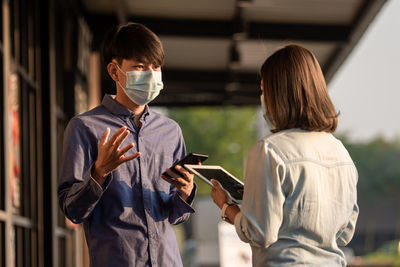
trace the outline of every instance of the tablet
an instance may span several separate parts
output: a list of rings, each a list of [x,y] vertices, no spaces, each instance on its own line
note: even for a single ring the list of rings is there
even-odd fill
[[[234,202],[240,203],[242,199],[242,194],[239,193],[238,190],[243,190],[244,186],[243,182],[239,180],[220,166],[210,165],[195,165],[185,164],[184,167],[197,176],[202,180],[208,184],[213,187],[212,182],[211,184],[211,179],[218,180],[222,186],[228,193]]]

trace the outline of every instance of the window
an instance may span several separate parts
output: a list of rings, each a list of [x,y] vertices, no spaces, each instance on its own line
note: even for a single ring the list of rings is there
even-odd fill
[[[4,188],[10,191],[12,210],[7,212],[12,214],[13,230],[11,236],[12,250],[10,254],[16,266],[38,266],[38,230],[37,223],[38,213],[37,190],[37,146],[37,129],[36,125],[37,119],[36,110],[37,96],[36,98],[37,87],[35,63],[35,48],[38,40],[33,19],[38,1],[16,0],[10,2],[10,48],[11,56],[9,80],[8,105],[7,109],[10,128],[9,138],[5,150],[10,156],[10,188]]]
[[[82,257],[83,244],[80,229],[69,227],[58,206],[56,187],[60,165],[64,127],[71,116],[76,115],[76,84],[87,94],[87,78],[88,72],[84,71],[88,58],[78,57],[78,36],[86,37],[86,52],[90,52],[91,34],[88,27],[83,27],[85,23],[74,5],[67,1],[53,1],[49,6],[52,10],[40,8],[40,0],[14,0],[3,3],[0,14],[0,62],[2,62],[0,73],[0,81],[2,85],[7,82],[0,94],[1,107],[0,117],[7,116],[8,124],[0,124],[1,137],[0,145],[0,266],[20,267],[53,266],[82,266]],[[2,22],[3,12],[9,12],[9,20]],[[8,38],[3,41],[3,32],[7,34]],[[49,53],[49,47],[54,48],[54,53]],[[56,110],[55,114],[49,114],[49,110]],[[81,101],[80,106],[84,107],[85,101]],[[3,46],[5,40],[10,45]],[[7,74],[4,78],[3,67]]]
[[[0,132],[2,133],[0,139],[0,194],[0,211],[5,209],[4,204],[5,196],[4,185],[4,181],[3,177],[5,177],[4,166],[4,133],[3,124],[2,122],[0,125]],[[3,62],[3,22],[2,17],[3,15],[1,11],[0,14],[0,62]],[[0,73],[0,86],[4,88],[3,71],[4,64],[1,64]],[[4,93],[3,89],[0,93],[0,101],[1,105],[0,106],[3,107],[4,105]],[[1,120],[3,123],[3,108],[0,109],[0,114]]]
[[[4,176],[5,178],[4,163],[4,133],[3,124],[2,122],[0,125],[0,132],[2,133],[0,139],[0,175],[1,179],[0,180],[0,211],[5,209],[4,205],[5,201],[5,196],[4,185],[5,181]],[[3,72],[3,65],[2,63],[0,70],[0,81],[1,87],[4,87]],[[0,62],[3,62],[3,44],[4,43],[0,42]],[[1,106],[3,107],[4,105],[4,92],[3,89],[0,93],[0,98]],[[2,119],[1,121],[3,122],[3,109],[2,107],[0,110],[0,116]],[[2,28],[1,19],[1,15],[0,18],[0,28]]]
[[[5,263],[5,231],[4,222],[0,221],[0,265],[2,266],[6,266]]]

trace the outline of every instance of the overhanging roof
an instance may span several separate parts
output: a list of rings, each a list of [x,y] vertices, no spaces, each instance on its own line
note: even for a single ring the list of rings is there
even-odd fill
[[[313,51],[319,61],[328,82],[357,43],[386,0],[216,0],[167,0],[82,0],[87,16],[88,23],[94,34],[94,47],[98,48],[106,30],[120,22],[133,21],[143,23],[160,36],[164,46],[166,57],[163,69],[163,77],[165,88],[153,104],[169,106],[196,105],[250,105],[259,103],[259,81],[257,73],[264,60],[279,47],[288,43],[298,43]]]

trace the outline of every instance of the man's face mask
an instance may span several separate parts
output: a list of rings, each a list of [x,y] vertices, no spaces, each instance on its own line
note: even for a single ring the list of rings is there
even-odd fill
[[[146,105],[157,97],[163,88],[162,75],[161,71],[155,71],[151,70],[145,71],[131,71],[125,72],[116,64],[117,68],[126,75],[126,85],[124,88],[118,81],[119,85],[123,88],[125,92],[132,101],[138,105]]]

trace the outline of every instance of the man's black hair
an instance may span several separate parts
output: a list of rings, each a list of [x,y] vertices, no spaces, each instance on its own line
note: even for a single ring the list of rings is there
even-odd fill
[[[123,59],[133,59],[160,66],[163,64],[164,57],[164,53],[161,41],[156,34],[142,24],[130,22],[124,25],[120,25],[115,27],[107,33],[102,45],[102,54],[105,66],[115,58],[120,65]]]

